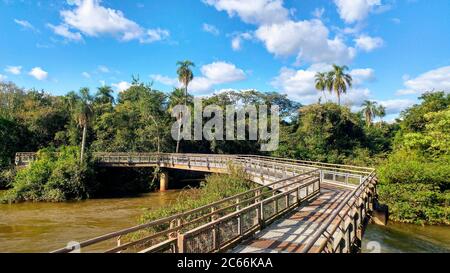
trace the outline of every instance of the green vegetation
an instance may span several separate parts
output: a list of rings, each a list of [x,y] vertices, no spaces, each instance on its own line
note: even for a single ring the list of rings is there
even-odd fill
[[[303,106],[276,92],[263,93],[253,90],[219,92],[203,99],[203,106],[215,104],[223,111],[227,105],[279,105],[281,117],[279,150],[269,153],[261,153],[259,141],[226,141],[217,139],[197,141],[184,140],[182,144],[171,136],[171,126],[178,117],[172,117],[174,106],[181,104],[193,108],[193,98],[188,92],[188,87],[194,76],[192,72],[193,62],[184,61],[177,64],[179,79],[184,87],[167,93],[158,90],[134,77],[130,88],[114,96],[111,88],[107,86],[100,87],[94,95],[86,88],[60,96],[51,95],[43,91],[25,90],[12,83],[0,83],[0,188],[10,189],[2,198],[3,202],[14,201],[59,201],[86,198],[108,193],[108,189],[101,189],[101,177],[120,176],[91,168],[89,155],[94,152],[167,152],[245,154],[259,154],[335,163],[377,167],[380,180],[379,193],[382,201],[390,205],[393,220],[418,223],[449,223],[449,196],[450,96],[444,92],[425,93],[421,98],[421,103],[404,111],[399,119],[391,124],[381,120],[386,114],[386,109],[372,100],[364,102],[361,112],[355,113],[349,107],[329,102]],[[234,178],[211,175],[201,189],[192,191],[179,206],[154,213],[170,213],[188,209],[247,188]],[[352,86],[351,76],[345,73],[347,67],[333,66],[332,71],[316,74],[316,87],[320,92],[336,94],[339,103],[340,96]],[[137,170],[128,177],[146,176],[137,187],[111,183],[111,188],[130,193],[154,189],[151,174],[144,170]],[[15,152],[40,151],[39,160],[27,168],[18,171],[13,168]],[[223,188],[217,186],[222,179],[230,179]]]
[[[80,164],[78,147],[65,147],[63,146],[56,150],[49,148],[43,149],[38,152],[38,160],[34,161],[29,167],[18,170],[14,180],[12,183],[12,187],[2,198],[1,202],[30,201],[61,201],[88,198],[90,191],[89,179],[93,175],[89,173],[90,169],[86,163]]]
[[[255,184],[251,182],[245,173],[241,169],[231,166],[230,165],[231,174],[213,174],[208,176],[198,189],[192,189],[189,191],[182,192],[175,202],[157,210],[150,211],[144,214],[141,219],[142,223],[158,219],[194,209],[231,196],[250,190]]]
[[[403,119],[400,123],[400,129],[395,138],[395,146],[394,150],[378,170],[380,181],[379,191],[381,200],[389,205],[392,219],[405,222],[439,224],[450,224],[450,108],[450,95],[442,92],[424,94],[421,98],[422,103],[414,106],[402,113]]]

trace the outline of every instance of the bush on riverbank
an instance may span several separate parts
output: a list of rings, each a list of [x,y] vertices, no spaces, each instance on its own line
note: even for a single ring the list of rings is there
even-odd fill
[[[248,175],[242,170],[236,167],[230,166],[231,174],[213,174],[207,177],[198,189],[193,189],[189,191],[182,192],[175,202],[159,209],[147,212],[140,218],[142,223],[166,217],[200,207],[225,198],[231,196],[244,192],[256,186],[253,182],[249,181]]]
[[[431,161],[411,153],[401,152],[391,155],[385,164],[378,169],[378,173],[380,181],[378,188],[381,201],[389,206],[390,218],[395,221],[419,224],[450,224],[450,193],[449,189],[450,177],[450,167],[448,159]]]
[[[401,128],[396,137],[394,151],[378,169],[380,184],[378,188],[381,201],[390,207],[390,218],[395,221],[422,224],[450,224],[450,108],[450,95],[446,95],[442,92],[424,94],[421,98],[423,102],[408,109],[402,114]]]
[[[1,198],[2,202],[41,201],[49,201],[56,202],[68,200],[81,199],[89,197],[90,192],[93,188],[88,179],[92,176],[91,169],[88,163],[84,163],[80,165],[79,156],[79,148],[75,146],[63,146],[57,149],[51,148],[42,149],[38,153],[38,159],[25,168],[18,170],[12,183],[12,189],[8,190]]]

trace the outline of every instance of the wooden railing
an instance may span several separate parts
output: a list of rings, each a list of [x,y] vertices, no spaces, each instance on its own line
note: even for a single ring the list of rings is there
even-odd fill
[[[218,232],[211,241],[202,241],[206,246],[204,250],[223,251],[234,242],[239,241],[290,210],[306,200],[312,198],[320,192],[320,170],[313,170],[308,172],[271,183],[264,186],[260,186],[240,194],[188,211],[140,225],[87,240],[76,246],[65,247],[53,252],[58,253],[67,253],[79,248],[84,251],[105,252],[192,252],[191,244],[197,240],[202,232],[217,227]],[[229,219],[237,219],[237,225],[227,231],[224,224]],[[240,231],[235,234],[235,230]]]
[[[348,253],[353,252],[353,249],[360,247],[364,226],[367,224],[370,213],[373,209],[373,203],[376,193],[376,188],[377,178],[373,170],[358,187],[341,202],[334,212],[318,230],[313,235],[309,242],[303,250],[303,252],[315,252],[338,253]],[[314,247],[318,248],[313,251]]]

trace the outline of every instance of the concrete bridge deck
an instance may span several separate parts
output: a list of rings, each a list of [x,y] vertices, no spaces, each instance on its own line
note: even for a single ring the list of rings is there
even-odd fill
[[[178,252],[182,253],[195,252],[222,252],[227,251],[248,253],[255,252],[355,252],[360,246],[365,224],[372,211],[376,193],[375,188],[377,181],[374,170],[369,168],[259,156],[237,155],[164,154],[146,153],[98,153],[93,155],[98,164],[107,167],[159,167],[165,169],[178,169],[220,173],[228,173],[231,165],[240,167],[249,175],[250,179],[261,185],[246,192],[220,200],[202,207],[87,240],[77,245],[66,246],[54,252],[70,252],[74,250],[96,251],[102,246],[104,252]],[[30,164],[38,155],[31,153],[19,153],[16,157],[16,164],[21,167]],[[167,177],[167,173],[163,172],[162,177]]]

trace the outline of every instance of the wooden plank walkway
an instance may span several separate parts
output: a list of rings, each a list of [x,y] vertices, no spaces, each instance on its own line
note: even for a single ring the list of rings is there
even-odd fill
[[[234,253],[286,253],[301,252],[312,237],[311,235],[318,230],[319,226],[330,216],[344,199],[351,193],[351,189],[337,186],[325,183],[321,183],[321,194],[313,200],[307,204],[299,207],[292,212],[281,219],[273,223],[257,234],[252,238],[243,242],[230,251]],[[318,252],[318,247],[323,241],[323,239],[315,242],[315,246],[311,250],[311,252]]]

